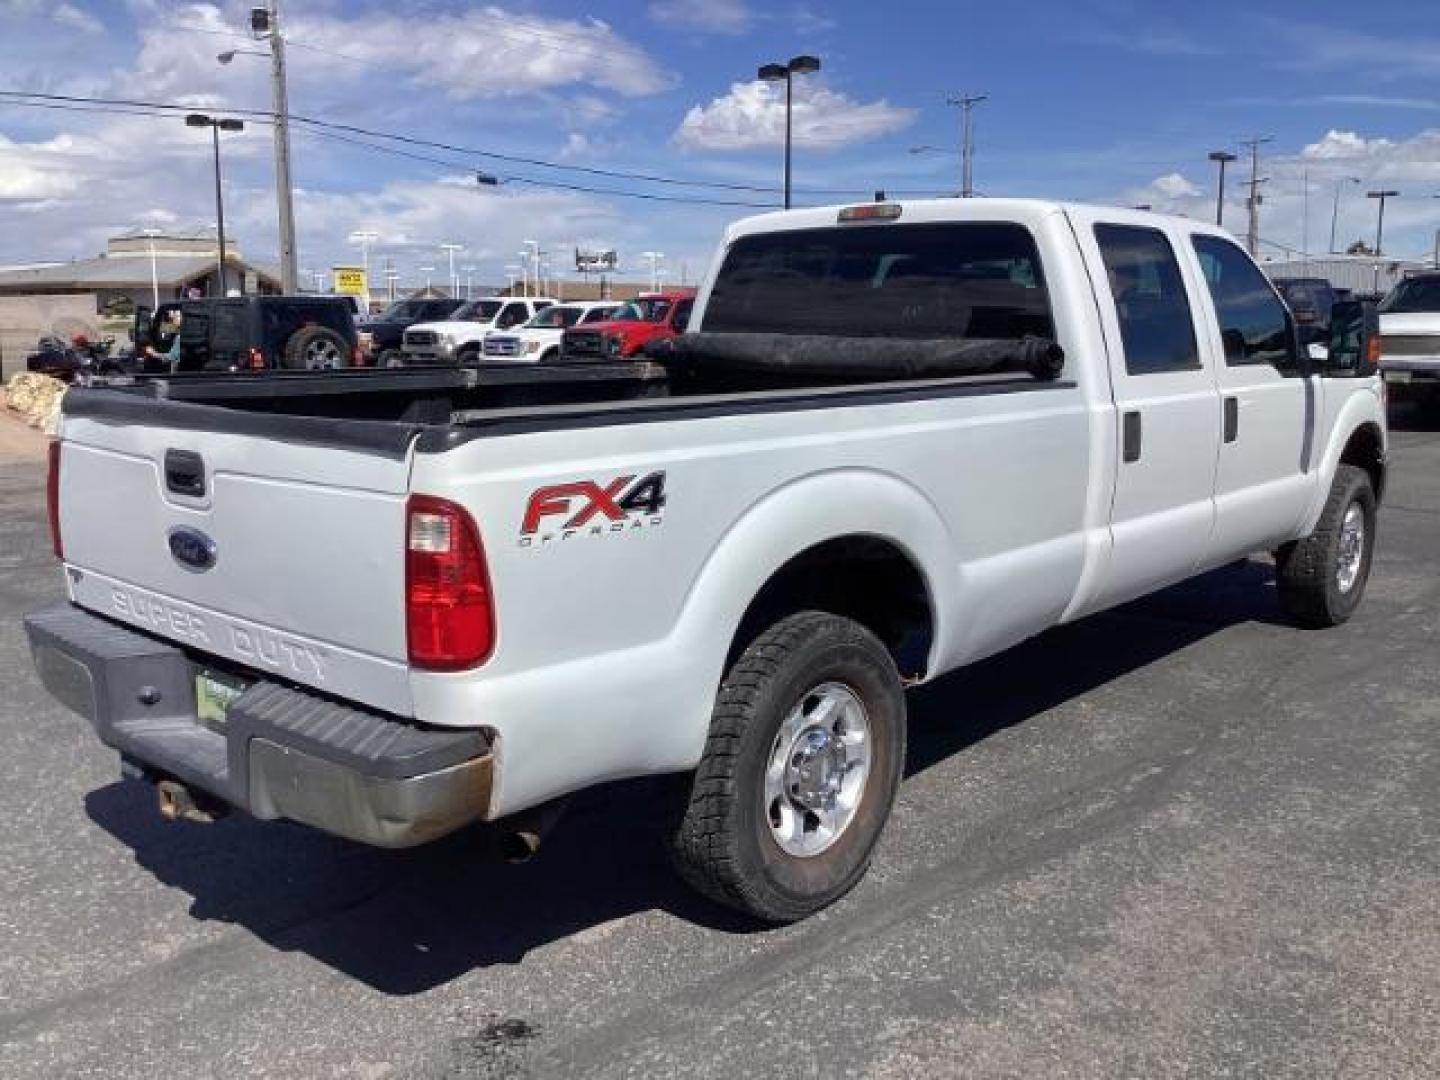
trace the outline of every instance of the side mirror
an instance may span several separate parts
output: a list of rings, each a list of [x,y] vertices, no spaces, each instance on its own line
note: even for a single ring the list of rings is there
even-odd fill
[[[1322,366],[1322,374],[1333,377],[1371,377],[1378,371],[1381,346],[1378,309],[1375,304],[1367,301],[1346,300],[1336,303],[1331,310],[1328,356]]]

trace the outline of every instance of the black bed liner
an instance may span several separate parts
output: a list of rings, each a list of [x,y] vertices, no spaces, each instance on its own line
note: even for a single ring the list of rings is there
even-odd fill
[[[997,350],[992,342],[979,349],[895,344],[910,361],[895,365],[908,379],[878,365],[886,345],[872,339],[854,350],[831,372],[795,367],[791,345],[760,345],[732,365],[699,363],[692,351],[663,363],[507,364],[460,368],[359,369],[342,371],[180,375],[102,380],[69,390],[62,402],[65,416],[109,422],[248,435],[403,459],[412,447],[423,453],[439,453],[475,439],[523,433],[760,413],[864,406],[917,400],[1069,389],[1075,384],[1057,380],[1062,356],[1054,343],[1029,340]],[[713,353],[721,335],[697,335]],[[778,348],[782,363],[767,366],[763,359]],[[801,350],[816,356],[813,338]]]

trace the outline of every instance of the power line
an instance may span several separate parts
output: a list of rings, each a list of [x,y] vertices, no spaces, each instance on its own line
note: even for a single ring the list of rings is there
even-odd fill
[[[690,180],[662,175],[570,164],[393,133],[296,114],[288,112],[287,117],[291,122],[376,139],[527,166],[636,182],[757,194],[780,194],[780,188],[720,181]],[[146,108],[182,113],[193,111],[191,106],[136,99],[10,91],[0,91],[0,99],[13,100],[19,99]],[[800,194],[847,196],[870,193],[871,187],[857,188],[816,188],[796,189]],[[271,110],[218,107],[212,111],[262,120],[275,116]],[[896,195],[929,193],[895,190]]]

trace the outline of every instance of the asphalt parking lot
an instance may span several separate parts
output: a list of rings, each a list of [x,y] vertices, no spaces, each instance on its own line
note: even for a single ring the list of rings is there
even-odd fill
[[[659,847],[653,783],[626,784],[582,797],[536,860],[518,868],[499,861],[492,837],[471,833],[410,854],[373,852],[291,827],[232,818],[210,827],[164,824],[146,787],[119,781],[114,757],[37,685],[18,617],[61,594],[44,527],[42,463],[12,453],[0,462],[0,818],[0,1076],[496,1077],[501,1076],[1092,1076],[1427,1077],[1440,1070],[1440,423],[1398,415],[1391,483],[1368,600],[1352,624],[1331,633],[1300,632],[1279,622],[1268,559],[1241,565],[1046,636],[916,694],[907,782],[871,875],[853,895],[816,919],[784,930],[756,930],[692,897],[669,873]]]

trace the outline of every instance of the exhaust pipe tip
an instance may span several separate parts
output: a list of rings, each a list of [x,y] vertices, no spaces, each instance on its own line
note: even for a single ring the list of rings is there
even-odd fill
[[[507,863],[516,865],[528,862],[538,853],[542,840],[540,833],[530,831],[509,832],[500,838],[500,853]]]
[[[169,821],[187,821],[203,824],[211,824],[228,813],[228,807],[209,797],[195,793],[175,780],[161,780],[156,783],[159,811],[162,817]]]

